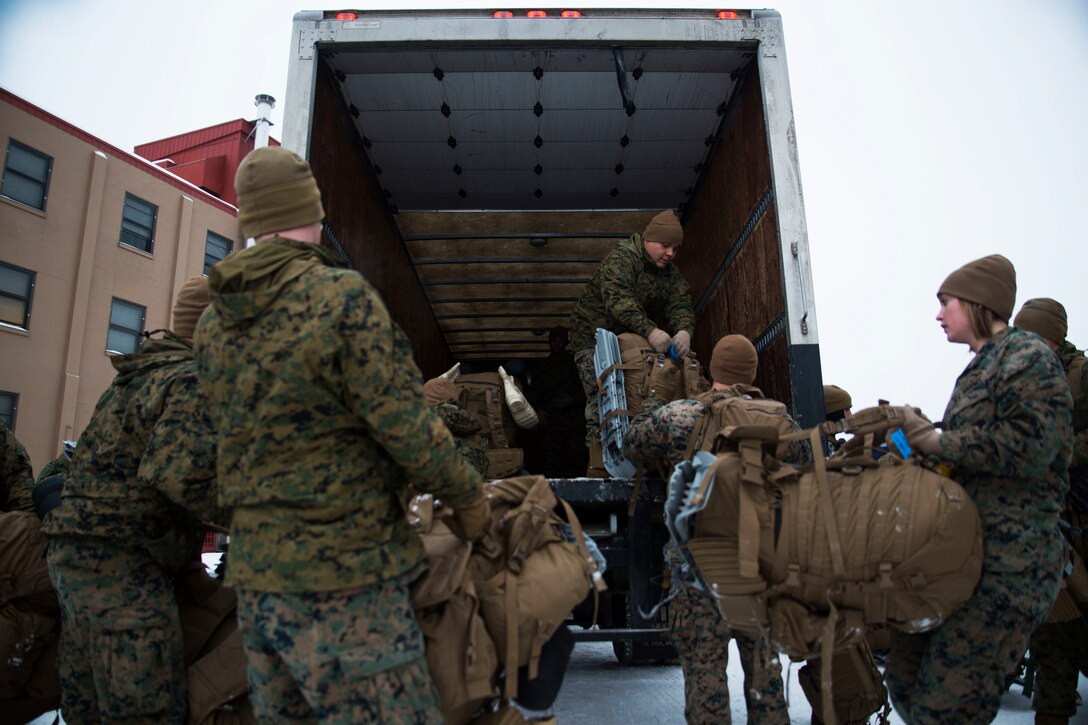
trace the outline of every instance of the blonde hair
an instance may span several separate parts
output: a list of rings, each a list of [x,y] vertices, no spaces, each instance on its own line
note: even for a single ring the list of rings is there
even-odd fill
[[[1000,320],[1005,322],[994,311],[980,304],[959,298],[959,302],[968,320],[972,333],[980,339],[989,340],[994,334],[993,327],[994,323]]]

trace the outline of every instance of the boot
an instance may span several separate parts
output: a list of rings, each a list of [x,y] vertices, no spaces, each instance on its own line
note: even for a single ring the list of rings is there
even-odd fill
[[[604,467],[602,447],[599,440],[594,440],[588,444],[589,456],[589,462],[586,474],[586,478],[608,478],[611,476]]]
[[[458,362],[449,370],[445,373],[444,373],[439,377],[443,377],[447,379],[451,382],[456,382],[456,380],[460,374],[460,363]]]
[[[536,427],[539,421],[536,413],[523,394],[518,388],[509,374],[500,366],[498,370],[503,383],[504,395],[507,405],[517,425],[524,429],[531,429]]]

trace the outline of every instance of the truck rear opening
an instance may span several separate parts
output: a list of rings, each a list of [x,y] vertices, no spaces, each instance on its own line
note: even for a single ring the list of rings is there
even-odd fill
[[[690,282],[698,320],[692,347],[705,363],[718,337],[735,332],[751,337],[760,353],[759,385],[768,396],[786,401],[803,425],[823,418],[818,344],[801,192],[780,18],[774,11],[718,12],[693,10],[586,10],[565,19],[549,9],[547,17],[494,17],[494,11],[393,11],[303,12],[295,16],[283,142],[309,159],[325,196],[328,238],[376,286],[412,342],[417,361],[427,377],[443,372],[456,361],[498,361],[547,355],[547,328],[565,321],[596,264],[620,240],[641,229],[659,209],[677,208],[685,225],[685,240],[677,264]]]

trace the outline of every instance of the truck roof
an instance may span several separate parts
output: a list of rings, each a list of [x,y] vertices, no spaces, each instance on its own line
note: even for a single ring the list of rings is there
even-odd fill
[[[728,40],[737,30],[728,23],[752,24],[751,15],[724,22],[709,10],[586,10],[580,19],[494,19],[489,11],[381,11],[358,13],[355,20],[337,24],[337,39],[322,56],[341,84],[342,95],[389,204],[397,211],[458,210],[681,209],[695,193],[701,170],[711,153],[744,70],[754,59],[757,41]],[[295,15],[296,22],[311,23],[316,31],[334,13],[310,11]],[[343,42],[352,31],[358,42]],[[648,26],[646,16],[661,19]]]

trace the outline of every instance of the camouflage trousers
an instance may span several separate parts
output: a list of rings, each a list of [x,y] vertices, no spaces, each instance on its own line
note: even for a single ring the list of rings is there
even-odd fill
[[[1069,717],[1073,717],[1077,710],[1078,683],[1082,667],[1088,664],[1088,617],[1083,616],[1072,621],[1042,624],[1032,635],[1029,644],[1036,675],[1033,708],[1038,713]]]
[[[307,722],[356,724],[373,723],[422,725],[442,722],[435,691],[424,658],[424,642],[413,613],[407,581],[394,580],[358,589],[305,593],[273,593],[238,589],[238,618],[246,654],[251,703],[260,723]]]
[[[585,408],[586,430],[585,438],[587,445],[595,441],[600,441],[600,416],[598,395],[599,391],[595,369],[595,348],[589,348],[574,353],[574,359],[586,398]]]
[[[1030,634],[1046,615],[1053,598],[1042,602],[1035,612],[1023,612],[1009,605],[1009,582],[1017,575],[1007,574],[1002,578],[985,571],[972,597],[935,630],[921,634],[899,633],[891,650],[885,672],[886,682],[894,709],[908,725],[962,725],[991,722],[998,712],[1007,674],[1013,671],[1027,647]]]
[[[51,539],[47,553],[48,569],[61,606],[62,626],[57,662],[61,688],[61,709],[67,723],[184,723],[186,712],[186,681],[183,640],[171,575],[144,553],[123,549],[108,543],[62,538]]]
[[[683,585],[679,594],[669,604],[669,623],[673,643],[679,655],[684,678],[686,722],[690,725],[732,723],[727,671],[729,639],[736,638],[744,675],[745,702],[748,722],[757,724],[788,725],[790,721],[786,708],[780,660],[758,637],[745,633],[734,633],[727,625],[713,601],[705,594]],[[764,666],[758,665],[757,658],[764,661]]]

